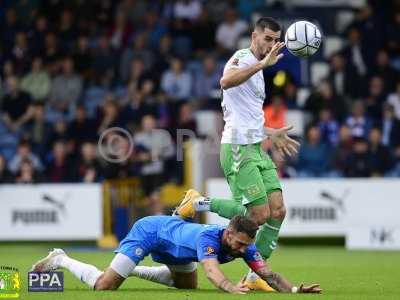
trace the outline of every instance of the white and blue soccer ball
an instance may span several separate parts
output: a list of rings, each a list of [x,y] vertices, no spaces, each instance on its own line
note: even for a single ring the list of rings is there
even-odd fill
[[[307,21],[297,21],[289,26],[286,32],[285,37],[285,41],[286,47],[293,55],[304,58],[313,55],[319,48],[321,44],[322,40],[322,36],[320,31],[318,27],[312,23]]]

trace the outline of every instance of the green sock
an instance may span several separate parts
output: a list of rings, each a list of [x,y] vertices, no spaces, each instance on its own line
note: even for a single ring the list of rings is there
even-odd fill
[[[246,213],[246,208],[242,205],[234,200],[217,198],[210,198],[210,211],[218,214],[219,216],[224,217],[230,219],[237,215],[242,215],[243,217]]]
[[[270,256],[277,246],[278,237],[280,228],[283,220],[279,220],[268,218],[266,223],[261,226],[257,233],[255,243],[262,256],[266,259],[270,257]]]

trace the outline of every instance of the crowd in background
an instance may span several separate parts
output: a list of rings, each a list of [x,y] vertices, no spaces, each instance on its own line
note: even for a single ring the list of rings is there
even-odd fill
[[[239,39],[251,32],[251,14],[263,8],[269,1],[246,1],[188,0],[164,1],[124,0],[120,1],[104,0],[95,1],[15,0],[1,2],[0,7],[0,113],[0,183],[71,182],[96,182],[107,179],[143,176],[145,193],[150,197],[164,181],[182,182],[182,166],[175,158],[176,129],[181,128],[197,132],[197,125],[193,115],[197,110],[214,110],[220,114],[219,81],[224,63],[235,50]],[[270,97],[266,100],[265,113],[268,126],[283,126],[287,109],[299,109],[311,116],[305,131],[298,157],[288,162],[276,161],[280,175],[284,177],[336,176],[355,177],[384,176],[400,176],[400,7],[396,1],[387,2],[373,1],[356,12],[356,18],[345,31],[346,47],[329,58],[330,68],[329,76],[312,89],[311,94],[302,106],[297,100],[298,85],[289,79],[283,87],[274,87],[269,81]],[[133,135],[134,149],[125,161],[108,161],[99,156],[97,143],[102,132],[111,127],[126,128]],[[153,133],[155,128],[165,129],[172,134]],[[130,142],[121,137],[127,152]]]

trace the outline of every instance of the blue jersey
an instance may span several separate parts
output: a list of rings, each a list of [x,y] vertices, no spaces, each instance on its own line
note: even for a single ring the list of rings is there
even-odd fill
[[[120,246],[115,252],[123,253],[129,257],[137,264],[146,256],[150,254],[155,262],[173,265],[185,264],[211,258],[215,258],[221,263],[225,263],[231,261],[235,258],[221,248],[221,240],[225,227],[214,225],[205,225],[186,222],[178,217],[170,216],[152,216],[141,219],[135,223],[125,239],[121,241]],[[254,244],[250,244],[243,256],[243,258],[251,267],[263,261]]]

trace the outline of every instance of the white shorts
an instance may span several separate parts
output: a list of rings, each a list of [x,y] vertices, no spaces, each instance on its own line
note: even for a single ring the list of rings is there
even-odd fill
[[[127,256],[121,253],[117,253],[113,259],[110,265],[111,268],[117,273],[121,276],[125,278],[128,278],[135,268],[136,266],[135,262],[134,262]],[[197,268],[197,263],[193,262],[183,265],[167,265],[167,266],[171,271],[181,273],[190,273],[196,270]]]

